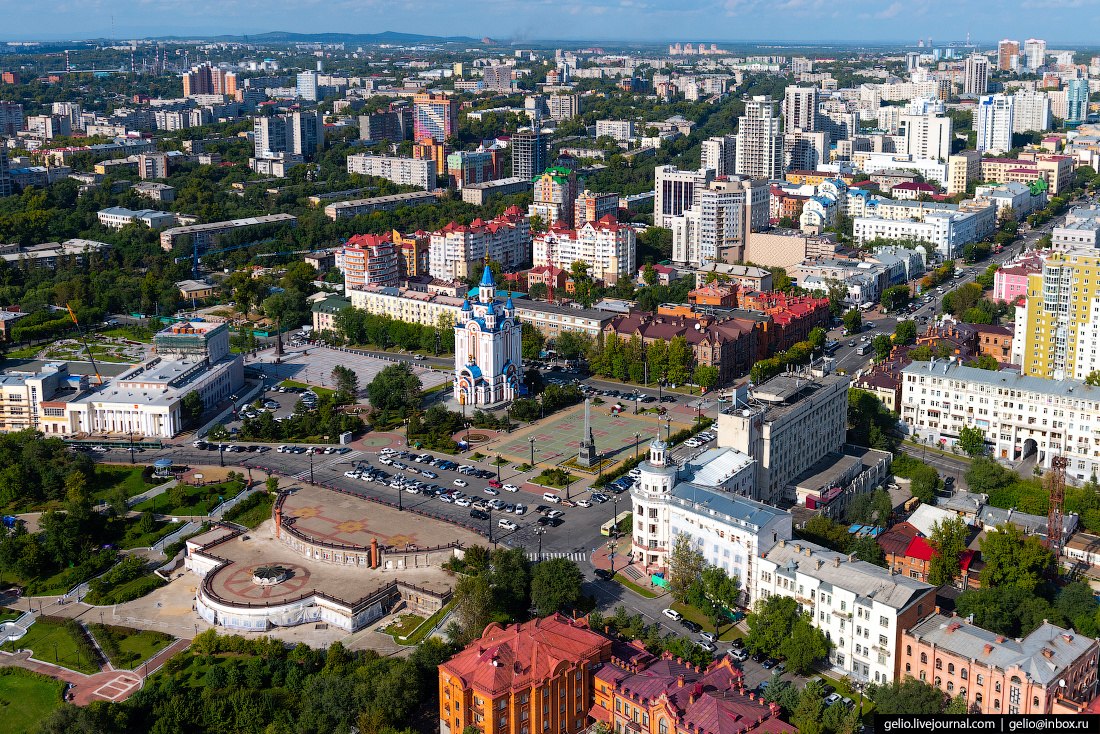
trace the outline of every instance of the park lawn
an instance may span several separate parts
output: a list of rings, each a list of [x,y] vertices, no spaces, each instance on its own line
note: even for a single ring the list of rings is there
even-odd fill
[[[148,548],[153,546],[157,541],[170,534],[180,525],[166,520],[156,522],[155,529],[145,534],[140,531],[138,518],[128,518],[125,533],[117,546],[122,549]]]
[[[124,339],[137,342],[150,343],[153,341],[153,330],[145,327],[140,327],[126,326],[112,328],[99,331],[98,334],[106,336]]]
[[[395,637],[395,641],[402,645],[411,646],[418,645],[445,616],[450,613],[455,603],[453,600],[425,620],[408,635],[407,639],[402,640]]]
[[[97,595],[94,591],[90,591],[83,599],[86,603],[98,606],[106,606],[114,604],[120,604],[140,598],[167,584],[165,580],[153,572],[150,572],[124,583],[111,587],[101,595]]]
[[[5,607],[0,607],[0,623],[17,620],[22,614],[21,612]]]
[[[634,583],[621,574],[617,574],[613,579],[635,593],[643,597],[652,599],[658,597],[658,594],[652,592]]]
[[[237,506],[225,514],[224,519],[231,521],[249,528],[254,529],[266,520],[271,518],[275,495],[267,493],[262,493],[257,504],[236,514]]]
[[[335,390],[327,388],[315,386],[306,383],[290,380],[285,380],[279,384],[285,387],[301,388],[309,390],[315,393],[320,398],[331,396],[335,394]]]
[[[100,644],[114,668],[133,670],[171,644],[174,638],[166,634],[150,630],[141,630],[125,627],[94,624],[88,625],[90,631]]]
[[[580,480],[580,477],[566,472],[565,482],[553,481],[547,476],[547,471],[544,471],[529,481],[534,484],[559,489],[561,489],[575,482]]]
[[[142,475],[144,467],[139,465],[125,466],[97,465],[94,473],[89,482],[89,491],[93,500],[104,500],[114,487],[121,486],[125,492],[127,497],[133,497],[156,486],[162,482],[146,483]]]
[[[140,513],[150,509],[160,515],[191,516],[205,516],[223,500],[230,500],[243,490],[243,483],[234,481],[200,486],[185,486],[182,504],[174,505],[167,492],[158,497],[154,497],[144,501],[132,509]]]
[[[7,351],[4,356],[8,359],[32,359],[36,357],[38,353],[44,349],[46,345],[38,344]]]
[[[90,675],[97,673],[100,669],[95,661],[89,661],[81,655],[77,640],[58,622],[48,618],[39,617],[28,629],[27,634],[18,640],[4,643],[0,649],[11,652],[20,649],[30,649],[35,659],[51,663]]]
[[[65,685],[62,681],[19,668],[6,668],[0,671],[0,734],[23,734],[37,730],[40,723],[55,709],[61,706],[63,689]]]
[[[402,638],[406,637],[419,626],[424,622],[424,618],[418,615],[409,613],[401,615],[399,619],[389,625],[384,631],[396,638]]]
[[[675,602],[670,607],[678,612],[685,618],[700,625],[704,631],[713,631],[713,620],[694,607],[685,603]],[[735,624],[727,621],[719,626],[720,633],[719,640],[726,642],[742,637],[743,633]]]

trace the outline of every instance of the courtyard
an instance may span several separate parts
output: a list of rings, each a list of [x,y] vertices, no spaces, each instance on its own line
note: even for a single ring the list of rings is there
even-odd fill
[[[247,362],[247,364],[275,381],[291,380],[325,388],[335,388],[332,372],[336,366],[345,366],[355,371],[361,393],[378,373],[395,362],[340,349],[327,347],[311,347],[298,351],[286,351],[278,365],[268,361]],[[451,373],[413,365],[412,370],[420,379],[424,390],[443,384],[449,384],[453,378]],[[264,360],[273,359],[273,352],[264,352]]]

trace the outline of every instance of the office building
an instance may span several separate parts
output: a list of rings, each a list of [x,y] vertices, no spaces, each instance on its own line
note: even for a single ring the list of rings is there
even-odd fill
[[[609,215],[618,219],[619,199],[617,193],[594,193],[585,189],[576,198],[574,209],[574,226],[579,228],[588,222],[596,222]]]
[[[446,156],[446,171],[450,184],[459,189],[471,184],[477,184],[495,180],[500,177],[500,163],[497,151],[478,150],[478,151],[462,151],[451,153]]]
[[[598,221],[585,223],[576,229],[572,229],[565,225],[554,226],[534,237],[532,245],[533,266],[550,266],[567,270],[577,261],[587,264],[589,277],[607,284],[615,284],[621,276],[631,277],[637,272],[636,251],[636,235],[632,227],[620,224],[612,215],[608,214]]]
[[[780,121],[777,111],[777,103],[768,96],[756,96],[746,101],[744,115],[740,117],[736,140],[736,157],[735,174],[768,180],[781,178],[783,167],[783,137],[780,127]]]
[[[583,734],[593,702],[594,679],[602,664],[611,661],[612,641],[557,613],[547,617],[511,625],[490,624],[481,636],[439,667],[439,734],[459,734],[471,727],[495,734],[525,734],[545,732],[556,734]]]
[[[413,105],[413,140],[420,140],[430,138],[436,142],[442,143],[457,133],[458,103],[444,95],[426,93],[415,95]]]
[[[1067,110],[1065,120],[1067,124],[1076,124],[1085,122],[1088,116],[1090,93],[1090,83],[1088,78],[1069,79],[1065,87]]]
[[[725,135],[708,138],[701,143],[701,169],[713,171],[716,178],[733,174],[736,166],[736,135]]]
[[[1080,714],[1096,696],[1098,644],[1096,640],[1045,621],[1022,639],[1012,639],[977,626],[966,618],[934,612],[903,633],[903,674],[935,686],[952,698],[962,696],[970,710],[980,714],[1040,715],[1059,714]]]
[[[0,100],[0,137],[5,136],[15,136],[24,129],[25,123],[23,106],[21,104],[3,100]]]
[[[575,214],[575,203],[583,183],[571,169],[560,167],[548,168],[533,180],[533,203],[529,206],[528,216],[540,218],[544,227],[561,224],[568,228],[573,227]]]
[[[398,107],[390,110],[359,116],[359,136],[361,140],[376,142],[384,141],[399,142],[411,139],[412,135],[412,107]]]
[[[751,457],[731,448],[711,449],[680,468],[672,462],[667,444],[658,438],[650,444],[648,460],[639,465],[641,473],[630,493],[634,522],[631,541],[631,560],[642,564],[651,574],[667,571],[669,553],[679,536],[686,535],[708,562],[742,581],[741,605],[751,606],[753,562],[758,555],[780,540],[792,538],[792,518],[790,513],[748,498],[755,481],[755,463]]]
[[[979,96],[988,93],[989,69],[990,65],[988,57],[978,54],[970,54],[964,64],[964,74],[963,85],[965,94]]]
[[[575,94],[554,94],[549,96],[548,102],[549,116],[555,120],[562,120],[569,119],[581,113],[581,99],[579,95]]]
[[[429,250],[429,273],[435,278],[450,281],[467,278],[486,257],[499,262],[505,270],[513,269],[531,261],[531,237],[528,218],[517,207],[510,207],[499,217],[487,222],[479,218],[467,225],[451,222],[440,230],[431,232]]]
[[[950,118],[940,114],[926,113],[928,114],[902,114],[899,120],[899,134],[905,137],[905,153],[919,159],[946,160],[951,156],[952,132],[952,122]]]
[[[767,228],[769,220],[769,188],[766,181],[740,176],[714,181],[695,191],[693,203],[681,215],[666,218],[667,225],[673,232],[673,244],[672,261],[680,265],[697,267],[710,262],[743,262],[747,239],[751,230]]]
[[[549,161],[549,148],[550,136],[537,129],[520,130],[513,134],[510,143],[512,158],[512,176],[530,181],[540,174],[547,168]]]
[[[1014,97],[1000,94],[981,96],[973,113],[974,119],[974,127],[977,133],[976,150],[980,153],[1002,153],[1012,149],[1012,136],[1014,113]]]
[[[722,657],[704,667],[694,665],[667,652],[656,658],[637,646],[620,646],[612,649],[622,655],[599,667],[594,676],[596,683],[594,705],[588,714],[602,727],[615,732],[631,731],[640,734],[796,734],[796,728],[781,720],[779,704],[766,702],[748,687],[744,673],[730,657]]]
[[[343,246],[341,254],[341,270],[344,276],[345,293],[364,286],[397,287],[399,280],[399,255],[391,232],[380,235],[361,234],[350,237]]]
[[[1045,92],[1030,90],[1020,90],[1013,94],[1013,116],[1012,133],[1040,132],[1049,131],[1052,127],[1052,113],[1050,96]]]
[[[694,203],[696,192],[704,187],[716,177],[715,171],[708,169],[693,171],[680,170],[670,165],[655,167],[654,226],[669,227],[671,218],[679,216]]]
[[[998,62],[997,67],[999,71],[1014,71],[1018,70],[1019,66],[1020,46],[1018,41],[1005,39],[999,42],[998,47]]]
[[[879,200],[878,205],[869,209],[869,216],[854,217],[853,236],[857,244],[877,239],[912,239],[930,244],[943,258],[959,257],[965,244],[978,241],[993,233],[996,226],[996,207],[990,203],[968,202],[961,205],[943,204],[932,202]]]
[[[400,157],[368,154],[354,154],[347,157],[347,165],[349,173],[385,178],[400,185],[416,186],[430,191],[437,187],[436,166],[434,161]]]
[[[817,87],[803,87],[789,86],[785,88],[783,107],[783,134],[789,134],[796,131],[809,132],[818,130],[817,118],[819,101],[818,99],[819,91]]]
[[[982,370],[946,360],[913,363],[902,370],[901,418],[919,440],[951,447],[957,443],[962,427],[982,428],[991,456],[1015,462],[1034,455],[1038,467],[1050,468],[1052,457],[1060,455],[1068,459],[1067,476],[1081,482],[1100,471],[1100,456],[1092,443],[1100,426],[1100,389],[1068,377],[1060,380],[1029,376],[1030,354],[1024,360],[1025,374]]]
[[[754,598],[759,601],[777,595],[795,598],[817,628],[821,629],[832,643],[827,663],[853,681],[887,684],[901,678],[903,632],[936,608],[935,587],[812,543],[781,540],[757,558],[757,569],[753,578]]]
[[[838,452],[843,448],[846,434],[848,376],[834,374],[778,375],[751,390],[748,403],[727,408],[718,415],[718,447],[732,447],[756,460],[756,483],[751,495],[753,499],[772,504],[796,499],[791,482],[828,454]]]
[[[1045,40],[1029,39],[1024,42],[1023,56],[1027,70],[1032,73],[1036,72],[1045,64],[1046,48],[1046,44]]]

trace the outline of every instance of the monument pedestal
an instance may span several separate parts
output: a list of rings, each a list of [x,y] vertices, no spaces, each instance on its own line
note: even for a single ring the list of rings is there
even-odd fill
[[[583,437],[579,447],[579,451],[576,461],[579,466],[587,468],[595,467],[599,464],[599,460],[590,423],[590,400],[586,397],[585,404],[585,425]]]

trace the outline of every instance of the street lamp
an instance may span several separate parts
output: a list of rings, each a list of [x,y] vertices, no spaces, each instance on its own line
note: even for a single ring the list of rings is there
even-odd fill
[[[533,436],[528,439],[530,447],[530,466],[535,469],[534,450],[534,445],[535,439]]]
[[[571,499],[570,492],[572,481],[567,481],[566,492],[566,500],[570,500]]]
[[[639,457],[639,444],[640,434],[636,432],[634,435],[635,441],[635,459],[637,460]]]
[[[133,464],[135,463],[135,451],[133,443],[133,431],[131,428],[128,432],[129,436],[129,443],[130,463]]]
[[[535,527],[535,532],[538,538],[538,546],[537,561],[541,563],[542,543],[542,535],[546,532],[546,528],[542,526]]]
[[[498,484],[501,480],[500,470],[501,462],[501,458],[498,454],[494,462],[496,469],[497,477],[496,477]]]
[[[310,468],[310,483],[314,485],[314,462],[313,458],[314,454],[312,448],[309,452]]]
[[[613,578],[614,577],[615,571],[614,562],[615,564],[616,543],[616,539],[611,536],[607,542],[607,546],[609,553],[608,555],[611,565],[610,571]]]
[[[671,423],[672,419],[670,418],[666,418],[666,444],[670,439],[671,427]]]
[[[219,444],[219,450],[220,466],[223,467],[225,466],[224,462],[224,458],[225,444]]]
[[[487,506],[488,522],[488,543],[494,543],[492,533],[492,505]]]

